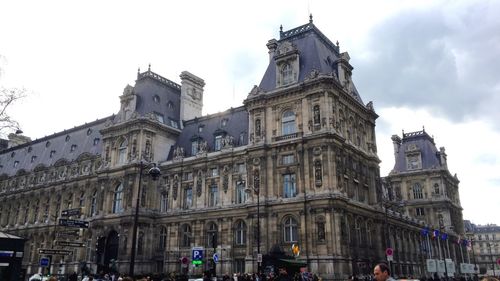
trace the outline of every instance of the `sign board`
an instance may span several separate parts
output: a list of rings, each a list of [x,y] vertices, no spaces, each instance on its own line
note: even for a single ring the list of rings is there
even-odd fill
[[[88,228],[89,226],[89,222],[87,221],[78,220],[66,219],[59,219],[59,225],[62,226],[70,227],[83,228]]]
[[[57,232],[56,235],[57,238],[72,239],[76,239],[80,238],[80,235],[79,230],[71,230],[73,231],[69,231]]]
[[[440,273],[445,273],[445,262],[442,260],[437,260],[437,272]]]
[[[214,263],[218,263],[219,257],[217,253],[214,253],[213,255],[213,259]]]
[[[258,254],[257,257],[257,262],[261,263],[262,261],[262,254]]]
[[[72,253],[72,251],[67,250],[49,249],[39,249],[39,254],[54,255],[71,255]]]
[[[448,274],[448,276],[449,276],[455,273],[455,263],[450,259],[446,259],[446,270]]]
[[[195,265],[201,265],[203,262],[204,252],[204,248],[202,247],[193,247],[192,250],[192,264]]]
[[[48,267],[50,263],[50,259],[46,257],[42,257],[41,259],[40,257],[40,266],[43,267]]]
[[[426,260],[426,264],[427,272],[428,272],[432,273],[437,272],[437,267],[436,260],[432,259],[428,259]]]
[[[85,244],[81,242],[75,241],[76,242],[68,241],[56,241],[56,245],[70,247],[85,247]]]
[[[70,216],[80,216],[81,214],[81,208],[76,208],[72,209],[69,209],[61,211],[61,216],[65,216],[63,217]]]

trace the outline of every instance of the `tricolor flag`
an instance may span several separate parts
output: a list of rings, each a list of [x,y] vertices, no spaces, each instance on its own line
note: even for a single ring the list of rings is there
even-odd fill
[[[434,230],[432,234],[432,238],[436,238],[439,237],[439,230]]]
[[[443,240],[447,240],[448,238],[448,234],[446,233],[442,233],[441,236],[442,241]]]

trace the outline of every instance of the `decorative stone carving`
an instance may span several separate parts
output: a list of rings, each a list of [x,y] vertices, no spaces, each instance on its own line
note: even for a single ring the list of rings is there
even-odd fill
[[[263,91],[256,85],[254,85],[254,86],[250,92],[249,95],[251,96],[255,96],[261,94]]]
[[[177,198],[178,191],[179,185],[179,180],[177,174],[175,177],[174,175],[173,186],[172,185],[173,193],[173,199],[176,200]]]
[[[174,158],[175,160],[179,160],[183,158],[184,156],[184,149],[182,147],[178,146],[174,149]]]
[[[196,193],[198,197],[200,197],[202,193],[202,175],[203,177],[202,171],[199,171],[198,173],[196,185]]]
[[[199,141],[198,146],[198,154],[203,154],[207,152],[208,146],[207,141],[203,140],[204,141]]]
[[[254,180],[253,178],[254,183],[253,186],[254,184],[254,189],[258,189],[260,186],[260,174],[259,169],[255,169],[254,172]]]
[[[222,149],[228,148],[232,148],[233,146],[234,141],[234,137],[233,137],[229,135],[225,135],[221,140],[222,145]]]
[[[316,160],[314,164],[315,176],[315,183],[316,187],[318,187],[322,186],[322,165],[320,160]]]

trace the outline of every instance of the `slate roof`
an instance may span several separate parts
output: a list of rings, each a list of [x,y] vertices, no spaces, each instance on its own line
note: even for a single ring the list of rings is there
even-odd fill
[[[180,85],[165,78],[149,70],[143,73],[139,73],[134,88],[134,92],[137,96],[136,111],[142,116],[148,113],[154,112],[159,113],[164,116],[164,123],[170,125],[169,120],[176,122],[178,128],[180,128],[179,124],[180,116],[180,105],[181,87]],[[155,101],[154,96],[158,97],[160,101]]]
[[[46,137],[35,140],[31,142],[0,151],[0,175],[5,174],[9,176],[15,175],[19,171],[24,170],[27,172],[32,171],[36,166],[43,165],[48,167],[54,164],[60,159],[65,159],[69,161],[76,160],[82,153],[100,154],[102,150],[102,138],[100,132],[107,120],[115,117],[110,116],[71,129],[62,131]],[[18,165],[15,166],[16,160]]]
[[[242,146],[248,144],[248,113],[245,107],[241,106],[242,107],[232,108],[223,112],[197,118],[184,122],[184,127],[179,137],[177,142],[171,149],[169,153],[168,160],[173,159],[173,149],[180,146],[184,149],[185,157],[191,156],[192,141],[199,138],[206,141],[208,146],[208,152],[213,152],[215,145],[215,135],[220,134],[226,134],[234,137],[234,147]],[[226,126],[222,126],[222,120],[227,119]],[[240,141],[240,135],[243,134],[243,142]],[[198,129],[202,126],[201,133]]]
[[[280,31],[280,38],[277,42],[279,44],[283,42],[288,41],[294,45],[298,49],[299,55],[299,74],[298,83],[302,82],[313,70],[317,70],[319,74],[334,75],[338,78],[338,60],[340,56],[338,45],[334,45],[311,21],[309,23],[287,31]],[[271,59],[259,86],[260,89],[266,92],[276,89],[276,65],[274,58]],[[363,104],[358,92],[354,86],[354,98]]]
[[[406,157],[406,153],[410,145],[415,144],[421,154],[422,166],[421,170],[441,168],[443,166],[440,160],[439,150],[437,149],[433,138],[424,131],[420,131],[408,133],[403,133],[403,136],[399,150],[396,156],[393,172],[405,172],[409,171],[407,168]]]

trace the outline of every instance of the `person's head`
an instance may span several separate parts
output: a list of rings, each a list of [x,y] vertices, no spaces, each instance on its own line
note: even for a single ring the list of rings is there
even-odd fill
[[[387,280],[390,276],[390,270],[386,263],[380,263],[376,265],[374,269],[374,277],[376,281],[383,281]]]
[[[49,281],[57,281],[57,278],[55,276],[51,276],[48,280]]]

